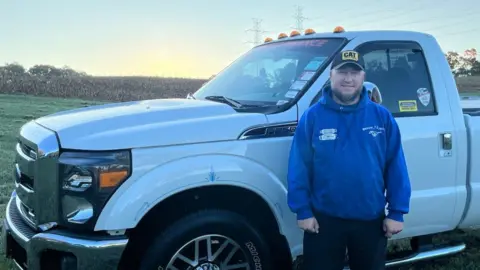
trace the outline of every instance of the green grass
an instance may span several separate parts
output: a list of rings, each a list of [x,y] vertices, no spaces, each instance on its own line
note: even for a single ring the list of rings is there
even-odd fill
[[[12,163],[14,156],[14,144],[20,127],[29,120],[45,115],[59,111],[91,105],[100,104],[93,102],[74,99],[66,99],[8,95],[0,95],[0,200],[0,218],[4,218],[5,205],[13,188],[13,184],[11,180]],[[431,270],[480,270],[480,231],[473,231],[471,232],[455,232],[436,237],[436,241],[462,240],[467,243],[467,251],[457,256],[415,264],[411,266],[400,267],[401,270],[412,270],[416,269]],[[0,257],[0,270],[9,269],[13,269],[9,262]],[[390,244],[390,249],[394,250],[399,249],[404,249],[405,241]]]

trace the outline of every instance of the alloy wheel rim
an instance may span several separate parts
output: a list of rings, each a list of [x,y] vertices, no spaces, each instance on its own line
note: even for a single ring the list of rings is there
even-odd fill
[[[184,269],[191,270],[250,270],[247,256],[238,243],[232,239],[223,235],[213,234],[204,235],[191,240],[185,244],[178,250],[174,254],[167,265],[166,270],[182,270]],[[158,269],[162,269],[160,266]]]

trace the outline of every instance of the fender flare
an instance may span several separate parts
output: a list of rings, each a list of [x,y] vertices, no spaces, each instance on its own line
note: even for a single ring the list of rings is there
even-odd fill
[[[285,235],[291,248],[301,243],[302,233],[296,226],[296,217],[290,210],[287,203],[287,188],[274,173],[264,166],[252,160],[241,156],[214,154],[187,157],[173,160],[146,171],[142,171],[142,166],[135,166],[131,178],[121,185],[108,201],[100,214],[94,230],[120,230],[134,228],[147,213],[160,202],[168,197],[190,188],[217,185],[229,185],[245,188],[259,195],[269,206],[276,219],[281,234]]]

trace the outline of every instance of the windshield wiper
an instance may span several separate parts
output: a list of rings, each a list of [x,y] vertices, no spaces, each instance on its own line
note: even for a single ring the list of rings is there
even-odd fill
[[[234,107],[239,108],[243,107],[243,104],[233,99],[223,96],[206,96],[205,99],[215,101],[222,102]]]

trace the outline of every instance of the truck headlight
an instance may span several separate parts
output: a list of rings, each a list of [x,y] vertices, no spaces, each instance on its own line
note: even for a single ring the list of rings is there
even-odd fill
[[[61,206],[62,224],[68,227],[76,227],[88,229],[92,229],[99,214],[108,199],[112,194],[131,174],[131,157],[129,151],[87,152],[73,151],[62,153],[59,158]]]

